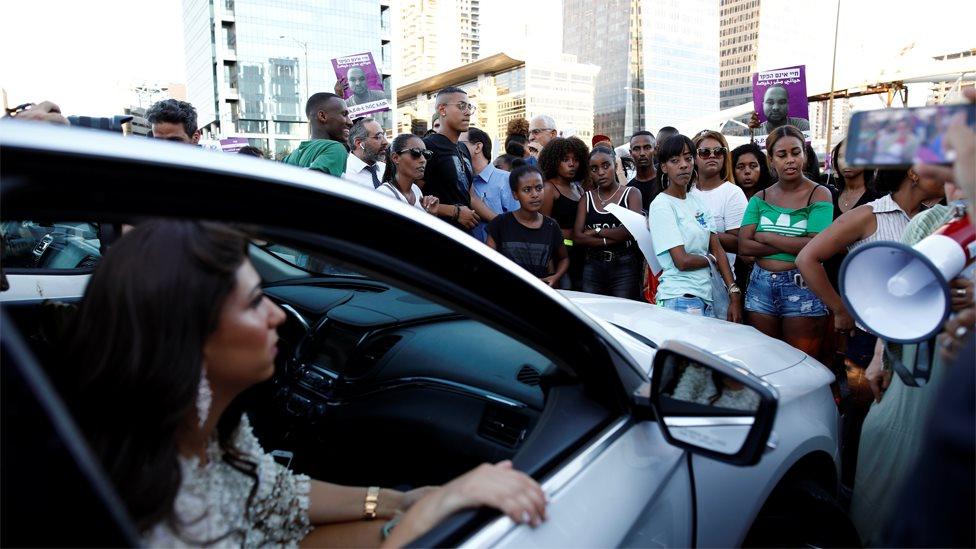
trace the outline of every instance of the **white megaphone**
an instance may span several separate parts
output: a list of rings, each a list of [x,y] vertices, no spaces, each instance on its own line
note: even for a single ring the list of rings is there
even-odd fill
[[[898,343],[917,343],[931,338],[940,331],[950,312],[951,301],[948,283],[976,258],[976,231],[961,205],[957,205],[954,219],[942,226],[938,231],[911,247],[897,242],[887,241],[872,242],[858,247],[846,257],[841,267],[839,280],[842,299],[847,309],[863,327],[887,341]]]

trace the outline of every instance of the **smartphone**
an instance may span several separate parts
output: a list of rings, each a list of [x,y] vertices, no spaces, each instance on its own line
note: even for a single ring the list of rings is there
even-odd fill
[[[911,108],[898,108],[870,111],[854,112],[850,122],[846,146],[846,161],[848,165],[867,168],[898,168],[909,167],[917,162],[932,164],[951,164],[955,159],[954,151],[945,151],[942,144],[949,126],[956,116],[963,116],[970,129],[976,131],[976,106],[968,104],[941,105]]]

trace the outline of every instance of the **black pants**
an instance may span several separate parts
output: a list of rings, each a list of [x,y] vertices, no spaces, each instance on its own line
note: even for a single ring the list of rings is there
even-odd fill
[[[640,296],[641,269],[643,265],[642,256],[630,248],[622,252],[611,252],[599,250],[588,251],[583,271],[582,292],[639,300]]]

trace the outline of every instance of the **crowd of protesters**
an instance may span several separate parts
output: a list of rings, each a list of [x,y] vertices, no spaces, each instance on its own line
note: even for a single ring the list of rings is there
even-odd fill
[[[620,155],[609,137],[596,135],[589,145],[576,137],[561,137],[556,120],[546,115],[512,121],[500,155],[492,159],[492,138],[470,123],[476,108],[463,89],[448,87],[437,93],[431,128],[425,135],[401,134],[388,142],[384,128],[370,117],[353,120],[341,95],[316,92],[306,105],[311,137],[283,159],[283,163],[319,171],[362,185],[449,223],[501,253],[550,286],[649,302],[673,311],[743,323],[819,359],[838,376],[836,393],[849,423],[844,442],[845,484],[853,490],[851,514],[865,544],[884,544],[903,483],[909,476],[926,433],[924,418],[946,374],[942,365],[958,356],[960,343],[975,327],[972,269],[951,282],[953,328],[940,336],[937,352],[920,345],[890,345],[856,324],[840,295],[838,272],[843,255],[866,243],[883,240],[913,244],[932,233],[955,214],[952,204],[966,195],[951,180],[961,175],[927,167],[869,171],[846,164],[844,139],[830,152],[830,170],[822,176],[816,156],[800,129],[786,124],[770,131],[764,149],[751,142],[731,150],[723,133],[706,129],[689,138],[671,127],[634,132]],[[155,104],[147,113],[154,137],[191,144],[200,140],[194,108],[183,101],[167,100]],[[645,216],[660,272],[652,272],[634,236],[609,208],[612,204]],[[928,359],[935,362],[931,379],[925,387],[911,387],[892,372],[891,361],[909,364]],[[55,105],[43,102],[22,117],[62,122]],[[239,153],[264,157],[261,150],[246,146]]]

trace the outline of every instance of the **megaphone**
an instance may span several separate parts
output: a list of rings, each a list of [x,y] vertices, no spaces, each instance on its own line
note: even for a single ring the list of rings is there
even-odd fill
[[[951,303],[948,283],[976,258],[976,231],[966,214],[964,206],[956,205],[956,216],[936,232],[911,247],[898,242],[881,241],[865,244],[852,251],[842,263],[839,280],[842,299],[846,308],[863,327],[887,341],[904,344],[924,341],[938,334],[949,315]]]

